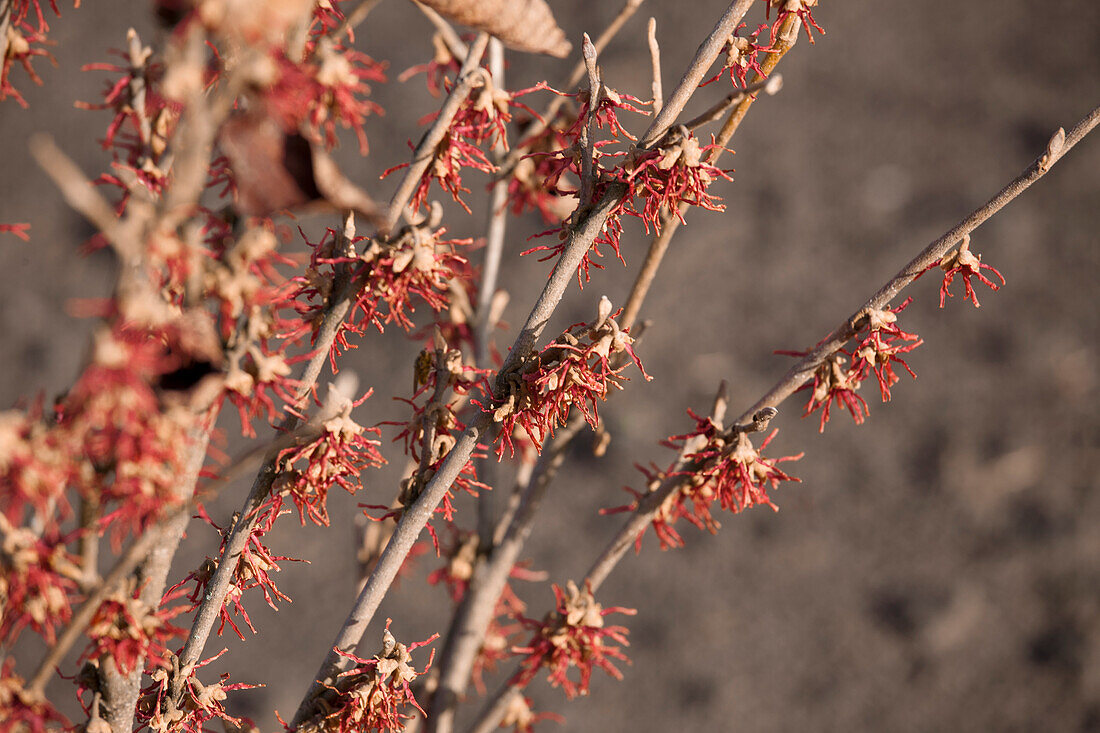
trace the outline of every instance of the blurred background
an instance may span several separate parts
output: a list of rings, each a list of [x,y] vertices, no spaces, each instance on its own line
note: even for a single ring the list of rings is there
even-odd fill
[[[538,706],[567,716],[562,730],[1100,730],[1100,435],[1096,283],[1100,275],[1100,137],[1078,146],[1041,181],[974,234],[972,247],[1009,282],[999,293],[979,290],[980,311],[956,298],[940,310],[936,276],[917,282],[902,325],[926,340],[908,361],[920,379],[903,378],[887,405],[866,385],[872,415],[862,427],[840,413],[819,436],[816,417],[800,420],[804,394],[782,405],[772,456],[806,452],[790,472],[804,480],[772,493],[780,508],[724,517],[717,537],[685,528],[686,549],[661,553],[649,534],[640,558],[627,558],[598,595],[603,604],[636,608],[624,681],[596,676],[590,697],[569,702],[540,680],[531,687]],[[784,373],[790,361],[773,350],[806,348],[821,338],[924,246],[986,200],[1038,156],[1055,128],[1070,127],[1100,101],[1100,4],[1070,0],[998,0],[850,3],[825,0],[813,13],[828,35],[801,40],[780,66],[785,88],[755,105],[732,142],[735,183],[717,183],[726,214],[693,211],[677,236],[642,315],[654,321],[639,351],[653,382],[634,379],[601,409],[613,439],[606,456],[593,458],[589,436],[576,443],[528,547],[532,565],[559,583],[581,576],[622,520],[596,511],[627,502],[621,486],[644,484],[631,464],[672,459],[657,441],[691,427],[685,409],[706,410],[720,379],[730,380],[732,414],[747,408]],[[38,63],[46,85],[34,88],[16,73],[30,110],[6,102],[0,114],[0,222],[30,221],[32,239],[0,241],[0,328],[4,338],[0,406],[40,391],[51,397],[72,383],[83,364],[92,323],[68,315],[69,300],[107,295],[115,274],[110,255],[76,256],[91,231],[63,202],[25,150],[29,134],[46,131],[90,173],[109,161],[97,145],[108,114],[75,110],[73,100],[96,101],[105,75],[77,70],[123,44],[129,25],[155,43],[151,12],[136,3],[96,0],[52,22],[57,68]],[[269,537],[274,551],[312,562],[285,565],[278,585],[296,601],[275,614],[255,596],[249,605],[259,638],[212,640],[206,651],[232,650],[211,669],[267,687],[234,694],[231,710],[274,730],[274,710],[290,715],[356,594],[356,502],[387,503],[405,466],[396,446],[386,446],[391,465],[364,478],[365,494],[331,496],[333,527],[327,532],[285,520]],[[384,0],[357,33],[357,48],[389,63],[390,82],[374,89],[387,114],[367,121],[372,154],[361,159],[349,140],[340,157],[346,173],[381,199],[393,188],[377,174],[407,157],[406,139],[420,136],[415,121],[438,108],[419,77],[400,84],[398,73],[431,57],[429,23],[404,0]],[[645,19],[656,16],[667,91],[726,4],[648,0],[600,59],[607,84],[643,98],[650,94]],[[363,340],[343,363],[376,392],[357,414],[364,424],[404,417],[391,395],[407,395],[417,344],[392,328]],[[445,630],[450,601],[421,581],[438,562],[424,556],[388,597],[378,618],[393,617],[397,638],[408,643]],[[601,294],[622,303],[649,239],[630,221],[622,241],[628,268],[609,260],[582,292],[572,289],[549,332],[590,317]],[[511,221],[501,282],[513,293],[506,321],[519,325],[550,266],[519,254],[543,224],[534,215]],[[576,48],[582,32],[598,33],[620,9],[618,1],[562,0],[551,5]],[[509,53],[508,88],[561,82],[573,62]],[[445,221],[454,236],[480,236],[484,227],[483,185],[473,177],[472,217],[453,207]],[[180,578],[216,546],[214,531],[195,523],[172,572]],[[554,602],[546,584],[517,587],[537,618]],[[248,490],[242,483],[208,509],[223,521]],[[700,111],[727,89],[719,84],[704,89],[687,113]],[[60,681],[50,694],[68,701],[72,688]],[[627,117],[627,128],[640,133],[647,121]],[[227,437],[237,432],[236,419],[222,419]],[[472,504],[463,503],[459,521],[473,517]]]

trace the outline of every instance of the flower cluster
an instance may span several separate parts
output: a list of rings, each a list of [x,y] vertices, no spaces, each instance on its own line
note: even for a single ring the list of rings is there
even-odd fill
[[[506,126],[512,120],[511,107],[519,107],[534,115],[533,110],[517,101],[517,97],[542,89],[542,85],[515,92],[508,92],[494,85],[491,75],[482,67],[473,73],[477,75],[474,86],[449,124],[442,138],[432,153],[432,162],[422,175],[412,196],[411,205],[414,211],[419,211],[426,203],[430,187],[433,180],[469,213],[470,209],[461,198],[460,194],[469,192],[462,182],[462,169],[469,168],[490,174],[498,169],[489,159],[483,149],[498,144],[507,147]],[[382,178],[407,167],[410,163],[404,163],[383,171]],[[422,118],[421,124],[432,122],[439,116],[437,112]],[[454,81],[444,80],[444,87],[449,93],[454,86]]]
[[[878,382],[883,402],[891,398],[890,388],[900,380],[893,367],[900,364],[914,379],[916,375],[900,355],[910,352],[924,342],[919,336],[901,330],[897,325],[897,314],[910,304],[911,297],[894,309],[867,309],[860,313],[854,323],[859,329],[854,337],[857,343],[851,350],[840,349],[828,355],[815,370],[812,384],[805,384],[797,391],[810,390],[810,396],[803,417],[821,410],[819,431],[823,432],[835,404],[847,410],[857,425],[862,424],[869,413],[867,402],[857,392],[865,379],[874,374]],[[780,354],[803,357],[811,352],[776,351]]]
[[[158,197],[167,186],[168,172],[162,165],[162,158],[182,107],[178,102],[168,100],[160,91],[164,72],[163,64],[152,59],[152,50],[142,44],[135,31],[131,28],[128,33],[128,47],[126,51],[112,49],[111,54],[121,58],[124,63],[94,63],[83,66],[82,71],[105,71],[119,76],[108,83],[101,103],[79,102],[76,107],[88,110],[108,110],[114,113],[102,141],[103,148],[112,152],[112,172],[102,174],[97,182],[117,188],[121,194],[118,209],[120,215],[133,191],[137,186]]]
[[[604,618],[613,613],[636,615],[636,610],[617,607],[604,609],[595,599],[589,589],[580,590],[574,582],[568,581],[565,591],[555,584],[553,588],[557,608],[542,621],[521,617],[522,624],[535,632],[527,646],[513,648],[513,652],[526,655],[513,681],[516,687],[526,687],[544,666],[549,670],[548,679],[552,686],[561,687],[569,698],[588,694],[592,672],[598,667],[618,680],[623,676],[612,660],[628,661],[621,647],[630,645],[627,639],[628,630],[621,626],[606,626]],[[572,679],[568,673],[574,668],[579,671],[579,679]]]
[[[768,487],[777,488],[780,482],[801,482],[778,467],[782,463],[801,459],[802,454],[769,459],[761,454],[778,432],[774,430],[758,447],[754,447],[748,433],[743,430],[724,431],[712,419],[699,416],[689,410],[689,414],[696,422],[695,428],[687,433],[670,437],[665,444],[681,452],[681,460],[665,469],[639,467],[647,479],[647,492],[626,489],[635,496],[635,501],[627,505],[603,510],[602,514],[640,510],[663,483],[675,479],[676,486],[653,510],[652,525],[662,549],[684,546],[683,539],[673,525],[681,518],[699,528],[715,533],[721,525],[713,517],[712,508],[716,501],[719,507],[732,513],[738,513],[752,506],[765,505],[777,510],[768,493]],[[642,534],[636,538],[636,549],[640,551]]]
[[[564,133],[575,124],[575,116],[564,111],[548,123],[541,132],[521,141],[520,147],[528,152],[517,163],[508,180],[507,192],[510,209],[516,217],[528,210],[537,210],[546,224],[557,224],[566,219],[576,206],[571,202],[556,183],[565,171],[561,164],[569,162],[556,154],[573,144]],[[568,191],[576,191],[576,185],[572,183]]]
[[[878,381],[883,403],[891,399],[890,388],[901,379],[894,370],[894,364],[900,365],[915,380],[916,375],[900,355],[911,351],[924,342],[917,335],[904,332],[896,325],[898,313],[911,302],[911,297],[894,309],[871,309],[866,312],[867,323],[865,332],[861,331],[858,344],[852,352],[852,367],[855,381],[864,381],[872,372]]]
[[[743,22],[727,40],[723,50],[725,57],[722,67],[717,74],[701,83],[701,87],[717,81],[727,71],[734,88],[743,88],[749,85],[749,73],[752,72],[763,79],[766,75],[760,65],[760,54],[773,52],[771,42],[763,44],[759,42],[760,33],[768,28],[768,24],[762,24],[749,34],[742,36],[740,31],[747,25]]]
[[[303,61],[295,63],[280,49],[272,49],[272,73],[269,85],[262,91],[261,98],[271,117],[279,121],[286,132],[293,133],[302,130],[317,142],[323,142],[329,149],[337,146],[336,125],[355,131],[362,155],[370,152],[364,126],[367,116],[383,114],[382,108],[367,97],[372,92],[367,82],[386,82],[385,65],[362,53],[324,36],[313,36],[307,41]]]
[[[211,721],[220,720],[227,730],[257,730],[248,718],[237,718],[228,714],[224,704],[229,692],[244,689],[253,689],[262,685],[239,683],[228,683],[229,673],[221,674],[217,683],[206,685],[198,680],[196,672],[225,653],[224,649],[215,656],[199,662],[186,672],[187,676],[182,683],[181,699],[177,700],[171,696],[170,689],[173,682],[182,672],[175,662],[171,671],[164,668],[154,670],[151,674],[151,684],[143,690],[137,706],[137,720],[154,733],[203,733]]]
[[[82,658],[99,660],[103,663],[110,659],[120,674],[125,675],[138,667],[162,665],[168,652],[166,644],[174,636],[181,634],[183,630],[170,624],[169,620],[186,609],[179,607],[153,609],[139,597],[139,589],[134,582],[114,592],[101,603],[89,623],[87,633],[91,641]]]
[[[791,17],[795,18],[795,24],[789,29],[787,37],[781,38],[788,43],[793,43],[800,25],[804,25],[807,37],[812,45],[815,41],[809,27],[812,27],[820,33],[825,35],[825,30],[817,24],[812,15],[811,8],[817,5],[818,0],[763,0],[767,6],[767,13],[769,18],[773,6],[778,9],[777,16],[771,27],[771,45],[775,47],[775,42],[780,36],[781,27]]]
[[[980,306],[970,278],[975,277],[994,291],[999,290],[1000,286],[982,274],[981,269],[987,269],[1000,279],[1002,285],[1006,284],[1002,274],[995,268],[990,265],[981,263],[981,255],[976,255],[969,250],[970,236],[965,234],[958,249],[944,256],[938,264],[944,272],[944,276],[940,289],[940,307],[944,308],[946,297],[952,297],[949,287],[957,275],[962,275],[965,291],[964,300],[970,300],[976,308]]]
[[[44,638],[47,643],[54,643],[56,629],[71,618],[70,597],[83,573],[74,557],[67,551],[65,540],[46,541],[27,528],[13,526],[4,514],[0,513],[0,618],[0,642],[7,644],[14,642],[23,628],[27,627]]]
[[[540,452],[545,439],[552,435],[556,427],[565,424],[572,408],[576,406],[593,429],[598,425],[598,402],[605,400],[610,388],[621,388],[625,358],[632,360],[645,378],[649,378],[632,348],[633,339],[615,322],[610,301],[605,296],[600,300],[596,318],[593,322],[573,325],[541,351],[523,358],[514,370],[500,375],[491,391],[491,402],[480,406],[501,423],[498,459],[507,450],[515,454],[511,435],[516,426],[521,427]]]
[[[45,733],[66,727],[67,720],[59,713],[47,701],[28,692],[24,680],[14,672],[15,658],[8,655],[0,664],[0,719],[5,730],[18,731],[29,733]]]
[[[294,558],[274,555],[263,542],[263,538],[272,528],[276,519],[283,514],[281,498],[277,495],[259,509],[259,519],[251,531],[234,570],[230,586],[219,612],[220,621],[216,633],[220,636],[227,622],[239,639],[246,638],[232,616],[236,612],[253,633],[257,632],[243,603],[244,592],[259,587],[268,605],[277,610],[276,599],[289,602],[290,598],[280,591],[275,584],[272,574],[281,570],[278,563],[284,561],[303,562]],[[190,606],[188,611],[198,608],[216,571],[218,561],[208,556],[199,567],[166,592],[165,597],[174,596],[178,590],[188,583],[194,583],[194,587],[187,597]],[[218,526],[200,506],[198,516],[217,531],[222,537],[217,557],[222,557],[230,534],[229,529]]]
[[[405,227],[393,237],[383,241],[361,237],[349,239],[337,236],[335,230],[329,228],[318,243],[307,242],[312,249],[310,264],[304,274],[293,279],[295,289],[289,299],[297,314],[297,325],[282,334],[284,338],[298,338],[309,332],[315,337],[327,307],[331,302],[338,271],[347,267],[354,291],[352,309],[334,343],[332,361],[340,349],[352,348],[347,339],[347,333],[362,334],[371,327],[383,332],[385,324],[394,323],[408,332],[414,325],[409,313],[415,310],[415,300],[421,301],[437,313],[447,306],[453,280],[468,278],[471,274],[466,259],[457,253],[457,247],[472,245],[471,239],[444,239],[445,229],[437,228],[441,212],[433,212],[429,219]],[[363,252],[356,254],[356,245],[368,242]]]
[[[407,645],[397,641],[389,630],[391,621],[387,619],[381,650],[370,658],[362,658],[337,649],[337,653],[355,663],[355,667],[339,675],[335,684],[329,688],[338,695],[334,701],[323,701],[324,711],[297,728],[304,733],[352,733],[356,731],[399,731],[404,729],[405,722],[412,717],[409,713],[410,706],[424,714],[414,696],[409,683],[429,670],[434,658],[434,649],[424,670],[418,672],[412,665],[411,651],[428,644],[438,638],[438,633],[425,640]]]
[[[719,199],[706,190],[718,177],[733,181],[728,173],[707,162],[705,153],[721,148],[716,144],[701,146],[698,140],[682,125],[674,134],[668,136],[658,149],[634,157],[630,172],[625,180],[629,183],[630,191],[626,198],[629,213],[642,219],[648,234],[651,226],[659,232],[662,211],[667,211],[685,222],[679,208],[682,203],[713,211],[724,211],[724,206],[718,203]],[[633,202],[637,197],[643,201],[639,212]]]
[[[351,410],[370,396],[369,392],[357,401],[343,399],[329,408],[333,415],[321,420],[319,433],[311,439],[284,450],[279,457],[280,472],[273,488],[279,495],[288,496],[296,506],[303,526],[307,515],[317,525],[328,526],[327,494],[335,484],[353,495],[360,487],[360,474],[366,469],[379,467],[386,462],[377,449],[379,441],[368,438],[367,434],[380,434],[378,428],[365,428],[351,419]]]
[[[413,473],[402,481],[396,508],[363,504],[364,508],[388,510],[380,517],[370,517],[379,521],[400,515],[418,500],[423,490],[439,470],[456,443],[457,437],[467,426],[457,416],[460,406],[482,372],[464,363],[462,352],[448,347],[438,328],[434,335],[434,349],[424,349],[417,358],[413,378],[414,393],[411,399],[399,398],[413,409],[407,421],[387,423],[402,428],[393,441],[401,441],[406,454],[417,466]],[[475,496],[491,487],[478,480],[474,460],[484,458],[481,450],[475,450],[473,456],[466,461],[434,512],[450,525],[454,515],[454,497],[459,491]],[[429,523],[428,528],[438,555],[441,547],[435,528]],[[460,532],[452,544],[456,546],[462,541]],[[447,390],[454,390],[455,399],[447,398]]]
[[[45,57],[53,61],[53,57],[43,47],[51,43],[46,36],[49,28],[42,6],[42,0],[12,0],[5,9],[6,19],[4,30],[7,36],[0,45],[6,52],[0,60],[0,101],[10,97],[25,109],[28,105],[26,100],[13,85],[10,78],[11,70],[15,63],[19,63],[24,69],[29,78],[36,84],[41,85],[42,81],[33,68],[32,61],[35,57]],[[55,0],[50,0],[50,6],[54,14],[60,15]],[[32,24],[30,16],[32,8],[38,23]],[[75,0],[74,6],[79,6],[79,0]]]
[[[624,140],[636,140],[622,125],[618,116],[620,111],[647,113],[635,104],[643,104],[637,98],[601,85],[598,101],[592,109],[590,90],[584,90],[572,96],[546,87],[558,95],[575,97],[580,103],[580,110],[568,128],[558,136],[565,144],[560,149],[530,153],[536,162],[537,181],[546,192],[557,197],[578,197],[578,189],[561,187],[562,180],[567,174],[570,180],[581,180],[585,152],[579,141],[591,118],[598,129],[607,129],[614,139],[593,141],[593,173],[592,200],[579,202],[570,216],[551,229],[532,235],[531,240],[555,235],[557,243],[532,247],[520,254],[545,252],[540,261],[556,258],[563,252],[572,230],[594,202],[600,200],[612,186],[620,186],[630,177],[622,166],[610,169],[603,166],[601,160],[627,156],[625,151],[612,152],[604,149]],[[616,257],[625,264],[620,249],[622,229],[621,216],[631,211],[628,194],[609,214],[602,230],[586,253],[578,269],[578,283],[589,280],[589,267],[603,268],[592,260],[591,256],[603,257],[599,245],[610,246]]]

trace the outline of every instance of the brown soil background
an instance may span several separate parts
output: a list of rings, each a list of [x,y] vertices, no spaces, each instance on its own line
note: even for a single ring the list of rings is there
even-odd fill
[[[800,421],[801,396],[782,406],[774,454],[807,452],[792,471],[805,481],[774,493],[781,512],[758,509],[725,520],[717,537],[686,530],[687,549],[661,553],[650,535],[640,558],[627,560],[599,594],[605,604],[637,607],[624,681],[596,676],[591,697],[567,703],[540,681],[533,689],[540,705],[566,715],[566,731],[740,730],[745,731],[1100,730],[1100,537],[1097,280],[1100,276],[1100,140],[1087,139],[1037,185],[976,233],[973,247],[1009,279],[1001,293],[980,292],[980,311],[955,299],[940,311],[934,278],[917,284],[903,325],[927,341],[909,361],[920,379],[903,379],[891,404],[880,405],[868,385],[871,417],[861,428],[839,415],[819,437],[815,419]],[[733,141],[736,183],[718,186],[729,208],[725,215],[691,213],[643,314],[655,321],[640,351],[654,382],[635,380],[603,410],[614,440],[606,457],[594,459],[583,440],[559,480],[528,554],[558,582],[581,576],[621,520],[596,515],[596,508],[624,502],[621,485],[642,483],[630,464],[670,459],[656,441],[689,426],[684,409],[704,410],[720,378],[729,379],[735,413],[751,403],[787,369],[774,349],[803,348],[817,341],[915,253],[988,198],[1039,154],[1053,129],[1071,125],[1100,100],[1100,4],[1069,0],[885,1],[873,3],[825,2],[814,14],[829,33],[812,46],[803,39],[783,63],[784,91],[756,105]],[[72,99],[95,100],[104,75],[76,71],[122,43],[129,24],[155,38],[145,7],[96,0],[54,22],[58,68],[42,67],[46,86],[27,89],[29,112],[7,102],[0,117],[0,222],[31,221],[31,243],[6,238],[0,250],[0,325],[5,343],[0,403],[64,389],[79,372],[92,324],[67,316],[68,299],[104,296],[114,276],[111,257],[75,255],[89,230],[64,204],[25,150],[29,133],[48,131],[90,172],[107,162],[95,144],[107,115],[73,110]],[[273,709],[290,714],[355,595],[355,498],[334,494],[332,529],[299,528],[289,519],[270,538],[273,549],[314,563],[286,565],[279,580],[294,602],[275,615],[255,596],[250,605],[260,636],[243,643],[223,639],[232,651],[210,669],[268,687],[234,695],[232,709],[274,729]],[[718,1],[678,3],[650,0],[600,59],[607,81],[626,92],[649,95],[644,18],[656,16],[668,89],[724,6]],[[343,163],[352,177],[383,197],[393,186],[376,175],[403,158],[417,118],[436,108],[419,79],[376,88],[387,114],[368,123],[373,154],[362,160],[345,145]],[[363,423],[401,416],[391,394],[406,394],[415,346],[393,330],[366,338],[345,362],[377,391],[360,413]],[[427,24],[408,4],[391,0],[375,10],[359,34],[359,48],[390,62],[390,77],[428,57]],[[400,640],[411,641],[445,629],[448,601],[420,580],[436,563],[424,558],[382,606]],[[631,223],[623,240],[628,269],[613,262],[560,310],[559,326],[587,318],[601,293],[620,303],[649,240]],[[529,216],[511,228],[503,279],[513,292],[509,323],[520,323],[549,266],[516,256],[540,222]],[[571,40],[603,28],[619,3],[568,1],[553,5]],[[510,54],[509,87],[562,78],[567,63]],[[389,502],[403,461],[390,449],[391,466],[365,478],[364,502]],[[213,533],[196,523],[173,572],[180,576],[210,551]],[[477,236],[484,218],[453,211],[448,221],[455,236]],[[537,617],[553,602],[547,587],[520,587]],[[247,489],[240,485],[210,509],[223,520]],[[66,683],[54,683],[55,699],[72,697]]]

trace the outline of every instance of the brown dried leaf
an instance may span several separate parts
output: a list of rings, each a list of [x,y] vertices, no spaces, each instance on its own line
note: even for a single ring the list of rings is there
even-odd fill
[[[238,209],[245,215],[266,216],[289,209],[302,213],[329,210],[352,210],[372,221],[379,217],[378,207],[368,195],[345,177],[323,147],[297,134],[287,135],[271,117],[252,114],[241,114],[230,119],[222,128],[219,144],[229,160],[236,184]]]
[[[426,5],[453,21],[491,34],[511,48],[525,52],[542,53],[561,58],[566,56],[571,50],[571,45],[558,25],[549,7],[544,0],[420,0]]]

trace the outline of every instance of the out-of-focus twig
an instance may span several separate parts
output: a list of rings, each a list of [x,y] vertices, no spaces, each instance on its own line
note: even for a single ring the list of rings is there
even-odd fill
[[[654,114],[658,113],[663,105],[663,96],[660,54],[660,49],[656,35],[656,18],[650,17],[647,28],[647,40],[650,53],[652,78],[651,87],[652,107]]]

